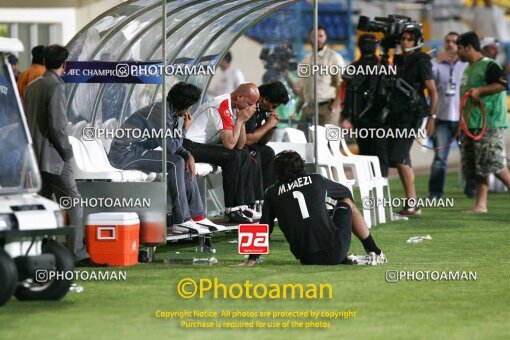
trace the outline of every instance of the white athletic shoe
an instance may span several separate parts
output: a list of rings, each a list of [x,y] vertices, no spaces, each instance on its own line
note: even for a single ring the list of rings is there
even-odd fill
[[[375,254],[374,252],[371,252],[369,253],[370,261],[369,265],[375,266],[384,264],[388,261],[387,260],[385,256],[381,251],[380,255]]]
[[[354,263],[352,264],[359,265],[371,265],[373,266],[385,264],[387,262],[387,258],[385,256],[381,251],[381,255],[376,255],[375,252],[370,252],[369,254],[365,255],[355,255],[351,254],[346,257]]]
[[[255,211],[255,210],[250,208],[247,206],[242,206],[240,207],[243,214],[244,215],[254,220],[260,220],[260,219],[262,216],[263,215],[259,212]]]
[[[195,221],[195,223],[203,227],[205,227],[209,229],[211,231],[224,231],[228,229],[225,226],[216,224],[211,221],[207,218],[205,218],[199,221]]]
[[[351,254],[347,256],[348,259],[352,261],[354,265],[368,265],[370,262],[371,256],[369,255],[357,255]]]
[[[187,233],[203,235],[204,234],[210,234],[210,233],[209,229],[196,223],[192,220],[184,222],[178,224],[174,224],[172,227],[172,232],[178,234],[182,234]]]

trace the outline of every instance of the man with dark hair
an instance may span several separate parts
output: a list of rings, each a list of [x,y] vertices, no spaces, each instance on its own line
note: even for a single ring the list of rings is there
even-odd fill
[[[229,50],[219,64],[220,71],[212,79],[207,93],[209,97],[213,98],[224,94],[233,92],[238,86],[245,82],[245,78],[242,72],[238,69],[231,65],[232,61],[232,54]]]
[[[465,119],[469,107],[473,107],[469,118],[468,129],[472,135],[479,136],[482,131],[484,118],[480,107],[475,102],[480,101],[485,108],[486,130],[480,139],[476,140],[465,135],[462,144],[462,171],[466,180],[476,179],[476,204],[469,212],[482,213],[487,212],[488,179],[490,174],[495,174],[506,186],[510,191],[510,173],[506,165],[506,156],[504,152],[504,132],[507,127],[506,91],[508,86],[504,71],[500,64],[495,60],[485,57],[482,53],[479,38],[475,32],[468,32],[459,36],[457,41],[459,58],[469,63],[464,72],[462,80],[460,94],[462,98],[468,92],[470,96],[462,113]]]
[[[45,46],[39,45],[34,47],[31,51],[32,57],[32,63],[31,67],[24,71],[20,76],[17,82],[17,85],[19,92],[21,98],[24,99],[25,95],[26,87],[35,79],[39,77],[44,73],[46,69],[44,65],[44,52]]]
[[[195,161],[190,152],[183,147],[182,131],[186,130],[191,123],[190,107],[200,99],[201,93],[200,89],[191,84],[180,82],[173,86],[168,93],[166,111],[166,131],[161,134],[162,110],[162,102],[157,102],[135,112],[122,124],[121,129],[135,129],[140,130],[138,138],[129,133],[123,138],[115,138],[112,143],[108,157],[114,167],[129,170],[139,170],[147,172],[162,172],[162,151],[156,149],[162,146],[163,140],[157,136],[167,135],[166,141],[167,149],[167,169],[168,177],[167,202],[172,204],[172,217],[173,223],[172,232],[177,233],[208,233],[210,229],[216,231],[225,228],[215,224],[205,217],[205,212],[203,208],[199,191],[195,178]],[[152,132],[159,132],[152,138],[146,138]]]
[[[416,199],[416,193],[413,170],[411,166],[410,151],[414,140],[413,136],[421,125],[424,117],[428,114],[427,131],[430,137],[434,134],[434,121],[436,117],[437,93],[433,77],[430,57],[421,51],[423,40],[422,32],[418,29],[413,28],[403,31],[400,44],[403,53],[394,56],[394,63],[397,68],[397,76],[413,88],[407,93],[398,89],[394,89],[389,100],[390,110],[386,123],[390,129],[395,130],[399,129],[407,132],[406,138],[388,138],[387,143],[389,166],[397,168],[401,180],[408,200]],[[398,213],[402,215],[414,215],[421,214],[421,208],[407,206]],[[427,88],[430,100],[430,106],[428,109],[424,93]]]
[[[339,125],[340,119],[340,91],[342,79],[339,74],[322,74],[318,76],[318,84],[319,120],[318,124],[323,126],[327,124]],[[314,118],[314,105],[313,76],[302,75],[301,82],[302,89],[300,95],[299,102],[296,111],[298,112],[303,108],[303,113],[299,127],[308,135],[308,127],[312,122]],[[318,26],[318,64],[326,66],[336,66],[341,67],[345,65],[344,60],[341,55],[328,47],[327,42],[327,35],[325,27]],[[313,64],[313,54],[309,54],[302,60],[300,64],[309,65]],[[314,31],[312,27],[309,32],[309,41],[313,47],[314,41]]]
[[[66,60],[69,53],[65,47],[58,45],[52,45],[45,48],[44,57],[47,68],[43,75],[30,83],[26,89],[25,100],[25,107],[29,129],[32,137],[35,154],[41,174],[42,180],[41,196],[51,199],[53,193],[58,202],[63,197],[69,197],[74,201],[82,199],[76,185],[70,161],[73,156],[73,151],[69,141],[66,129],[68,122],[67,111],[67,100],[65,92],[65,82],[60,78],[66,66]],[[78,264],[90,264],[84,241],[83,212],[82,207],[74,206],[69,209],[69,222],[74,228],[74,240],[69,240],[68,245]]]
[[[276,156],[273,164],[278,181],[266,190],[262,216],[260,223],[269,225],[271,231],[273,230],[275,218],[279,219],[278,224],[290,246],[291,253],[304,265],[333,265],[351,262],[346,259],[351,241],[351,233],[358,237],[369,254],[366,259],[369,264],[376,265],[386,263],[386,257],[378,247],[370,234],[362,216],[355,206],[350,190],[341,184],[329,180],[318,174],[306,174],[304,161],[299,154],[293,151],[283,151]],[[337,201],[332,218],[327,209],[325,200],[326,195]],[[250,255],[244,266],[254,266],[259,255]]]
[[[433,74],[437,89],[438,95],[437,118],[434,122],[435,126],[435,133],[432,138],[435,155],[431,168],[431,172],[429,182],[429,198],[441,198],[444,193],[448,156],[452,139],[457,132],[459,127],[460,85],[462,76],[467,63],[459,60],[457,52],[457,39],[459,34],[455,32],[449,32],[444,38],[444,54],[438,56],[437,62],[433,62]],[[467,181],[465,190],[467,194],[474,190],[474,185]]]
[[[372,92],[374,96],[378,96],[375,86],[377,83],[377,76],[371,75],[348,75],[343,75],[345,87],[345,93],[344,106],[342,114],[342,127],[349,129],[353,127],[357,129],[385,129],[385,125],[382,118],[382,111],[383,105],[377,105],[379,103],[384,102],[384,98],[374,97],[372,103],[377,104],[369,107],[369,101],[367,95]],[[387,178],[388,170],[388,166],[386,144],[386,138],[372,137],[362,138],[358,137],[357,140],[360,155],[372,155],[378,157],[382,176]],[[377,44],[374,34],[364,34],[359,37],[358,44],[361,54],[361,58],[352,64],[357,68],[361,66],[367,66],[372,67],[379,64],[379,58],[375,55]]]
[[[279,116],[275,111],[281,104],[286,105],[289,100],[289,95],[284,85],[281,82],[277,81],[269,84],[264,84],[258,87],[260,96],[255,114],[246,122],[246,145],[252,156],[256,158],[257,162],[262,174],[263,191],[275,182],[274,172],[272,163],[275,156],[273,149],[266,145],[272,137],[279,122]]]
[[[8,61],[12,68],[13,73],[16,81],[18,81],[20,74],[19,65],[18,67],[19,61],[19,59],[14,55],[12,54],[8,56]]]

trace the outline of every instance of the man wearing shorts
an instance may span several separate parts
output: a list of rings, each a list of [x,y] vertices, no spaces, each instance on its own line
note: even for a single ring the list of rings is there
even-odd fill
[[[486,119],[486,130],[481,139],[477,140],[464,136],[462,147],[462,168],[463,174],[467,180],[475,179],[477,188],[476,205],[469,211],[479,213],[487,213],[488,175],[494,174],[510,189],[510,173],[506,165],[506,156],[504,150],[504,132],[507,126],[506,113],[506,97],[507,81],[502,67],[494,60],[483,56],[478,35],[474,32],[467,32],[458,37],[458,53],[461,60],[469,62],[469,66],[465,69],[461,84],[461,97],[469,92],[471,97],[467,102],[463,114],[465,120],[468,108],[474,103],[469,119],[468,128],[473,135],[480,135],[483,124],[483,117],[481,109],[474,102],[480,100],[485,109]]]
[[[290,246],[291,253],[304,265],[333,265],[351,262],[346,260],[351,241],[351,232],[359,238],[368,254],[368,263],[374,265],[386,263],[386,258],[371,236],[362,216],[355,206],[350,190],[341,184],[329,180],[318,174],[306,174],[304,161],[299,154],[294,151],[283,151],[277,155],[273,163],[278,182],[266,189],[260,224],[268,224],[271,232],[274,226],[275,217],[278,219],[278,224]],[[326,195],[337,201],[332,218],[326,207],[325,200]],[[244,266],[253,266],[260,255],[250,255]]]
[[[394,61],[397,68],[397,76],[411,86],[413,90],[411,97],[397,89],[393,89],[390,101],[390,112],[386,122],[389,128],[396,134],[396,130],[405,131],[407,135],[402,138],[388,138],[387,146],[389,166],[397,169],[404,188],[407,200],[415,200],[417,196],[414,181],[414,173],[411,165],[410,152],[414,139],[413,132],[416,133],[421,124],[424,117],[428,114],[427,131],[430,136],[434,134],[434,126],[437,98],[437,93],[433,77],[431,60],[428,55],[420,51],[423,41],[422,31],[413,28],[404,30],[401,39],[400,46],[404,52],[395,56]],[[420,208],[407,206],[398,213],[402,215],[417,215],[421,213]],[[430,106],[428,111],[424,93],[426,88],[430,98]]]

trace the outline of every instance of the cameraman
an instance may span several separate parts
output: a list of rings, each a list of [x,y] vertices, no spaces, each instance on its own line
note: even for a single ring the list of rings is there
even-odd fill
[[[414,27],[405,29],[401,36],[400,45],[403,53],[394,56],[394,63],[397,68],[397,76],[409,84],[413,89],[411,95],[407,95],[397,88],[393,89],[390,99],[390,111],[387,121],[390,129],[406,130],[407,134],[404,138],[388,138],[388,156],[390,167],[396,167],[404,187],[407,199],[416,199],[416,194],[413,169],[411,168],[410,151],[414,138],[412,132],[416,132],[420,126],[423,118],[427,113],[427,106],[423,90],[427,89],[430,99],[430,105],[428,121],[426,126],[429,137],[434,134],[434,121],[436,117],[437,92],[433,77],[431,59],[428,55],[420,51],[423,44],[423,39],[421,29]],[[416,215],[421,213],[420,208],[406,206],[398,213],[402,215]]]
[[[345,82],[345,97],[344,102],[342,127],[348,129],[354,128],[357,129],[384,129],[384,125],[381,119],[383,105],[369,105],[369,99],[366,93],[373,93],[373,95],[377,95],[374,89],[377,82],[377,76],[360,74],[352,76],[346,74],[342,77]],[[378,157],[381,168],[382,177],[387,177],[388,169],[386,142],[386,138],[359,138],[358,136],[357,141],[360,155],[373,155]],[[374,35],[370,34],[364,34],[359,37],[358,44],[361,54],[360,59],[353,63],[357,70],[361,66],[371,66],[378,65],[379,59],[375,54],[377,43]],[[380,103],[381,98],[374,97],[371,103]]]

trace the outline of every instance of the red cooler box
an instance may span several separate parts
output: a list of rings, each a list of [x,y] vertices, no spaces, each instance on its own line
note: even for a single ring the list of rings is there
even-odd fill
[[[96,213],[88,215],[86,221],[86,238],[87,250],[93,262],[100,264],[105,264],[113,266],[129,266],[138,264],[139,238],[140,222],[137,213],[131,212],[115,212],[111,213]]]

